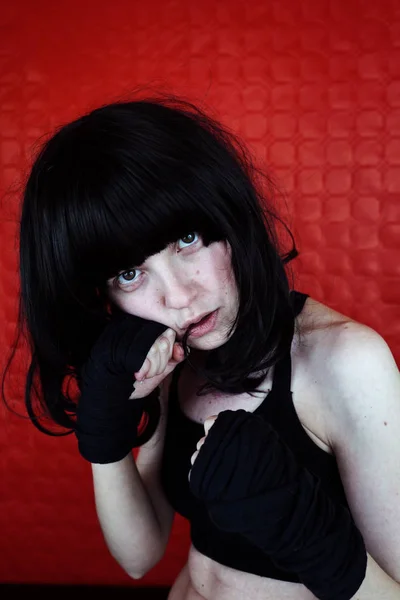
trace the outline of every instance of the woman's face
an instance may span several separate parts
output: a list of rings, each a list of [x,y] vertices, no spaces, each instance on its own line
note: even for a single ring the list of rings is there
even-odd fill
[[[238,292],[231,264],[231,251],[228,242],[215,242],[205,246],[197,233],[190,233],[169,245],[162,251],[150,257],[141,265],[119,274],[115,279],[107,281],[110,299],[124,312],[146,319],[161,323],[176,331],[178,340],[182,339],[189,325],[208,315],[193,331],[188,337],[188,345],[199,350],[212,350],[224,344],[228,338],[229,330],[236,316],[238,308]]]

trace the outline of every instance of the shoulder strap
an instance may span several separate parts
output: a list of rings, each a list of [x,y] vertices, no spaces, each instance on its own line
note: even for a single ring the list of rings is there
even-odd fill
[[[291,361],[290,348],[286,355],[275,365],[272,388],[270,394],[276,395],[280,397],[285,394],[288,395],[291,391]],[[297,317],[302,311],[305,303],[309,295],[293,290],[290,295],[295,317]]]

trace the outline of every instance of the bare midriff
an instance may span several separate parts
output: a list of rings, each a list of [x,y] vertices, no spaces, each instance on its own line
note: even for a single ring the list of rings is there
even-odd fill
[[[187,562],[179,574],[172,587],[168,596],[168,600],[315,600],[315,596],[304,586],[300,584],[272,579],[237,570],[220,564],[203,555],[191,546]]]

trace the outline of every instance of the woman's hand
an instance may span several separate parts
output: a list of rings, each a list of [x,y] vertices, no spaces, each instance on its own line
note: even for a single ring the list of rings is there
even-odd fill
[[[218,416],[219,415],[213,415],[209,417],[204,421],[205,436],[202,437],[197,443],[196,448],[197,448],[196,452],[192,455],[190,460],[193,467],[193,465],[205,440],[208,433],[215,422]],[[188,477],[190,481],[190,475],[191,471],[189,471],[189,475]]]
[[[156,387],[155,376],[150,386],[140,385],[135,380],[134,373],[144,376],[157,373],[160,379],[165,376],[164,372],[160,373],[169,357],[167,352],[162,360],[155,361],[154,369],[147,360],[152,348],[161,337],[171,338],[164,324],[142,319],[133,315],[123,313],[114,316],[106,325],[91,349],[88,357],[81,370],[79,383],[81,392],[77,406],[75,431],[81,456],[92,463],[106,464],[119,461],[127,455],[138,442],[138,424],[143,412],[143,402],[136,401],[136,397],[146,400]],[[135,385],[143,390],[129,400]],[[149,399],[158,412],[158,397]],[[172,345],[166,344],[172,354]],[[171,371],[176,361],[170,367]]]
[[[134,384],[134,390],[129,399],[139,399],[148,396],[174,369],[185,357],[182,345],[176,342],[176,332],[169,327],[162,335],[158,337],[149,351],[139,371],[134,374],[136,380]]]

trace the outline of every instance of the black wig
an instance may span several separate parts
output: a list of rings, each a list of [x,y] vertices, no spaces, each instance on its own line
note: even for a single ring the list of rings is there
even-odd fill
[[[24,188],[20,230],[20,269],[21,287],[19,331],[27,331],[32,357],[25,388],[25,402],[29,416],[40,431],[55,433],[39,421],[42,417],[61,427],[64,434],[73,430],[76,404],[80,394],[72,393],[68,382],[79,381],[79,373],[92,345],[112,314],[106,283],[109,278],[124,270],[143,263],[145,259],[190,232],[200,232],[205,244],[223,240],[229,241],[232,253],[232,265],[239,293],[239,308],[231,337],[223,346],[210,352],[203,372],[208,382],[201,392],[214,388],[230,393],[254,392],[269,369],[288,352],[295,328],[286,264],[298,254],[291,234],[293,249],[284,255],[281,251],[275,224],[282,221],[272,208],[273,180],[256,167],[243,143],[232,132],[191,102],[170,95],[115,103],[100,107],[61,127],[42,146],[35,160]]]

